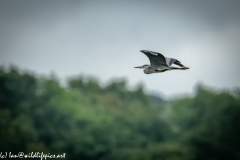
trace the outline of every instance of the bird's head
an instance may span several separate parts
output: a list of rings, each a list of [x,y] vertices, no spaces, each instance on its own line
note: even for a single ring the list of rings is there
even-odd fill
[[[141,65],[143,66],[137,66],[133,68],[145,69],[149,67],[149,65]]]

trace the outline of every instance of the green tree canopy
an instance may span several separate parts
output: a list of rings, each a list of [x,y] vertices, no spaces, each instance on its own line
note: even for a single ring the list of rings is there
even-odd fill
[[[86,77],[82,76],[69,79],[67,88],[60,84],[57,78],[51,76],[42,78],[30,73],[20,71],[16,68],[12,68],[8,71],[0,68],[0,151],[23,152],[43,152],[55,154],[66,153],[66,159],[87,159],[91,160],[95,159],[138,160],[198,160],[207,159],[211,160],[240,159],[240,140],[238,137],[240,134],[240,101],[239,96],[233,95],[225,91],[219,92],[214,91],[202,86],[198,86],[194,97],[177,98],[167,101],[156,95],[145,94],[143,85],[136,86],[135,90],[128,89],[126,80],[122,79],[117,79],[113,80],[106,85],[101,85],[97,79],[93,77]]]

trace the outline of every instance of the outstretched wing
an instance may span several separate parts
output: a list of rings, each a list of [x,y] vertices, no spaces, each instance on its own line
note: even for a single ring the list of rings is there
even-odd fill
[[[166,59],[166,61],[169,67],[170,66],[173,64],[177,65],[181,67],[185,67],[181,62],[176,59],[165,57]]]
[[[166,57],[164,58],[166,58],[166,62],[168,66],[170,66],[176,61],[178,60],[172,58]]]
[[[163,67],[168,67],[165,57],[161,54],[156,52],[150,51],[146,51],[148,52],[142,52],[149,58],[151,65],[151,66],[153,69],[157,69]]]
[[[181,67],[186,67],[179,61],[177,60],[173,63]]]

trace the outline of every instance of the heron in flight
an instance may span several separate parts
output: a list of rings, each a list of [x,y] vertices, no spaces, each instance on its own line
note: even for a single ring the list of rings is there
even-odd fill
[[[170,58],[164,56],[160,53],[155,52],[146,50],[141,50],[139,51],[143,53],[149,58],[151,65],[146,65],[134,67],[135,68],[137,68],[144,69],[144,73],[147,74],[155,73],[159,73],[167,71],[176,70],[184,70],[189,69],[188,67],[184,66],[181,62],[176,59]],[[181,68],[170,66],[173,64],[180,66]]]

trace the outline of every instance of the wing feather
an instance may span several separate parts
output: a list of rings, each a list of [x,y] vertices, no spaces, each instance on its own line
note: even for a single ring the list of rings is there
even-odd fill
[[[176,59],[170,58],[169,57],[165,57],[166,59],[167,65],[170,66],[176,61]]]
[[[160,53],[155,52],[151,51],[146,51],[148,52],[142,52],[149,58],[151,65],[151,67],[154,69],[158,69],[160,67],[164,66],[168,67],[168,65],[166,61],[166,58]]]

